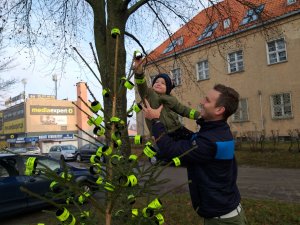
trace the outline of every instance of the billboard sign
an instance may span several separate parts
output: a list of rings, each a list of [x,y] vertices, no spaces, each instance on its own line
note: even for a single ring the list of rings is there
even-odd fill
[[[30,114],[33,115],[73,115],[75,114],[75,110],[74,107],[55,106],[45,106],[35,105],[31,105],[30,108]]]

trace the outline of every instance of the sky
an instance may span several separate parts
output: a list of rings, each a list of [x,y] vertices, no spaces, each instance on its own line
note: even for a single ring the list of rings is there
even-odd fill
[[[95,95],[101,97],[101,86],[81,60],[79,63],[70,58],[65,66],[65,72],[61,74],[61,69],[59,59],[57,62],[56,70],[53,70],[54,60],[49,60],[47,53],[43,54],[33,48],[34,58],[30,57],[26,49],[19,50],[19,49],[11,47],[6,47],[2,53],[6,57],[10,57],[14,59],[12,66],[14,67],[9,70],[0,72],[0,77],[4,79],[9,78],[16,78],[20,81],[23,79],[27,80],[25,86],[21,81],[17,84],[6,93],[4,93],[4,99],[16,96],[23,92],[25,87],[25,94],[34,94],[55,95],[55,83],[52,79],[52,75],[57,75],[58,79],[57,84],[57,95],[58,99],[76,100],[76,83],[82,81],[87,82],[89,86]],[[167,37],[159,37],[156,32],[152,30],[152,26],[147,29],[142,29],[147,31],[140,39],[146,50],[152,50],[164,41]],[[89,46],[89,42],[93,42],[93,34],[91,30],[87,30],[80,44],[82,49],[86,50],[80,53],[86,57],[88,56],[92,56],[91,51]],[[138,45],[133,42],[126,42],[127,50],[131,55],[134,50],[139,49]],[[169,23],[172,31],[176,31],[180,26],[180,24],[171,19]],[[130,106],[134,99],[134,90],[128,91],[128,103]],[[91,66],[95,69],[95,65],[92,62]],[[150,43],[147,39],[152,41]],[[92,57],[89,58],[92,61]],[[130,51],[132,48],[132,53]],[[132,56],[127,57],[131,58]]]

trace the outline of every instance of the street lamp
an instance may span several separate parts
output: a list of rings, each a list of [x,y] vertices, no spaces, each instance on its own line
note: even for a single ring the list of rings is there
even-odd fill
[[[55,98],[57,101],[57,76],[55,73],[52,77],[52,79],[55,83]]]
[[[27,79],[23,78],[21,81],[23,85],[24,89],[23,94],[23,98],[25,102],[25,97],[26,99],[25,94],[26,89]]]

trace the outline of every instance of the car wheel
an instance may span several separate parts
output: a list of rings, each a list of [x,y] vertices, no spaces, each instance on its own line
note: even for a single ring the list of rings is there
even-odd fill
[[[77,154],[76,159],[77,162],[81,162],[82,160],[81,155],[79,154]]]
[[[60,159],[63,161],[65,161],[65,159],[63,155],[61,155]]]
[[[80,184],[81,189],[85,192],[91,192],[91,187],[89,183],[88,182],[84,182]]]
[[[78,184],[79,189],[80,187],[81,192],[87,192],[91,194],[92,194],[93,190],[94,192],[93,183],[92,185],[89,181],[85,180],[82,180],[84,181],[80,181],[78,182],[77,180]]]

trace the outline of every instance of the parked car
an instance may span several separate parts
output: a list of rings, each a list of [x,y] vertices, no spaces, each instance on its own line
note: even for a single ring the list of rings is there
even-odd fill
[[[86,144],[81,147],[79,147],[76,156],[76,161],[81,162],[79,161],[89,160],[91,156],[92,155],[96,154],[96,150],[97,151],[99,147],[103,146],[104,145],[100,143],[94,144],[88,143],[90,144]]]
[[[78,148],[73,145],[54,145],[56,146],[52,146],[49,151],[48,156],[55,159],[67,161],[75,161]]]
[[[4,149],[7,150],[6,152],[18,154],[21,154],[26,153],[26,148],[24,147],[12,147]]]
[[[56,160],[42,155],[24,155],[3,153],[0,156],[0,218],[7,217],[21,212],[30,211],[37,209],[41,209],[50,204],[40,199],[32,196],[20,190],[20,187],[24,187],[30,191],[42,196],[46,196],[50,191],[49,187],[52,180],[47,176],[43,175],[43,173],[35,173],[32,175],[25,175],[25,167],[28,157],[34,157],[38,160],[37,169],[43,168],[42,164],[47,166],[58,174],[64,171],[61,161]],[[66,164],[67,171],[73,176],[75,181],[80,184],[82,188],[86,191],[91,189],[95,180],[95,179],[90,173],[88,169],[83,168],[79,168]]]
[[[39,147],[35,146],[30,146],[32,147],[26,147],[26,153],[31,154],[41,154],[41,149]]]
[[[31,146],[29,147],[13,147],[4,149],[1,151],[4,151],[8,153],[23,154],[41,154],[41,151],[39,147],[35,146]]]

